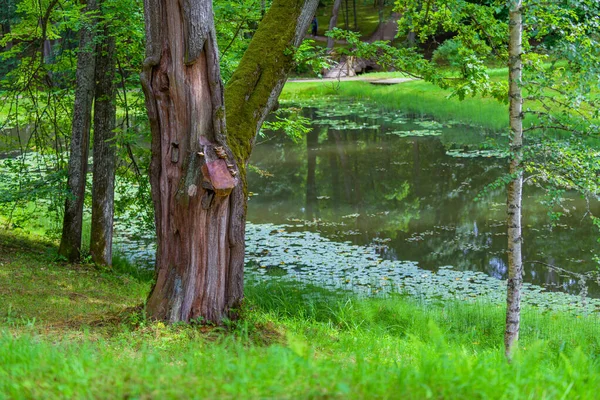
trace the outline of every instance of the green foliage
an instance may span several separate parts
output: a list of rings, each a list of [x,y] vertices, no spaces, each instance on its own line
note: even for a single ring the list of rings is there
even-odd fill
[[[221,74],[224,82],[228,81],[237,67],[255,32],[261,19],[266,11],[271,6],[271,1],[264,1],[265,9],[261,9],[261,0],[217,0],[213,2],[213,7],[215,15],[215,25],[217,34],[218,46],[220,50],[220,58]]]
[[[272,4],[262,21],[240,63],[225,88],[225,107],[227,111],[228,139],[228,144],[240,165],[244,165],[250,155],[257,132],[257,123],[262,120],[261,114],[272,95],[273,83],[286,79],[289,72],[294,66],[293,54],[289,50],[293,44],[296,33],[296,22],[303,8],[304,2],[293,0],[280,0]],[[282,26],[282,21],[289,21]]]
[[[428,60],[420,53],[409,47],[395,47],[384,41],[377,41],[370,43],[362,42],[358,34],[351,32],[336,29],[328,33],[332,37],[345,40],[349,45],[348,49],[342,49],[342,54],[352,55],[374,61],[385,69],[393,68],[415,78],[421,78],[444,89],[452,89],[451,96],[458,96],[461,100],[468,96],[473,97],[477,95],[490,96],[500,101],[506,102],[506,83],[489,79],[488,71],[483,61],[472,48],[462,48],[460,52],[461,57],[459,75],[449,75],[439,69],[436,64]]]
[[[114,36],[117,44],[117,105],[119,118],[114,145],[118,147],[120,161],[118,165],[119,180],[134,181],[141,191],[128,197],[125,192],[118,196],[117,213],[130,204],[138,205],[141,211],[149,209],[148,185],[139,170],[147,170],[148,151],[137,145],[148,130],[145,107],[142,96],[132,91],[132,87],[139,88],[139,72],[144,55],[143,7],[139,0],[105,0],[98,11],[83,13],[83,4],[70,2],[45,1],[41,2],[19,1],[10,32],[2,37],[2,44],[12,43],[12,49],[0,53],[3,62],[10,61],[15,65],[0,83],[0,96],[3,101],[2,112],[6,118],[0,126],[0,151],[11,151],[19,161],[3,160],[0,168],[3,173],[0,185],[0,213],[6,217],[7,226],[24,227],[27,220],[34,220],[53,237],[59,233],[58,222],[61,218],[66,194],[65,185],[73,106],[78,35],[76,31],[90,23],[92,17],[99,17],[97,40],[102,40],[105,33]],[[148,216],[143,221],[154,220]],[[117,184],[117,191],[124,191]]]
[[[325,48],[316,46],[314,41],[309,39],[305,39],[296,50],[288,49],[285,53],[293,55],[294,61],[296,64],[296,72],[300,74],[307,72],[310,72],[315,75],[321,77],[323,71],[330,68],[332,62],[327,53]]]
[[[276,116],[274,120],[264,122],[261,129],[260,136],[264,136],[263,130],[266,131],[282,131],[291,139],[296,142],[300,141],[311,129],[309,119],[300,115],[298,112],[290,112],[290,109],[281,109],[276,112]],[[283,117],[279,116],[279,114],[287,114]]]
[[[443,42],[433,53],[432,57],[432,61],[440,65],[458,67],[461,65],[461,60],[462,58],[460,52],[464,47],[462,43],[458,40],[450,39]]]

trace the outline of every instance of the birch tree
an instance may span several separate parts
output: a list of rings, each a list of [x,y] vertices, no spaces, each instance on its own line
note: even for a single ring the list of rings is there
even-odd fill
[[[508,98],[509,144],[509,159],[508,173],[489,186],[496,188],[507,185],[507,256],[508,260],[507,307],[504,341],[506,358],[510,360],[516,348],[520,325],[521,290],[523,282],[522,235],[522,200],[524,172],[528,173],[530,182],[554,193],[554,188],[565,188],[578,191],[585,196],[597,196],[599,192],[597,150],[585,144],[586,137],[597,134],[598,109],[600,102],[597,90],[597,78],[600,71],[600,57],[597,16],[600,11],[599,2],[592,0],[582,0],[565,3],[542,0],[508,0],[508,30],[502,21],[505,9],[463,1],[450,2],[432,1],[425,8],[407,0],[398,0],[398,11],[403,13],[399,26],[405,32],[415,32],[421,42],[436,36],[440,31],[455,33],[454,40],[462,45],[457,56],[461,58],[461,76],[454,83],[428,72],[427,63],[407,63],[399,56],[400,64],[421,72],[424,78],[441,86],[449,88],[461,99],[467,95],[490,95],[502,101]],[[488,53],[507,60],[508,71],[507,90],[490,79],[483,62]],[[539,52],[523,39],[525,35],[538,42]],[[527,99],[529,107],[524,110],[522,90],[525,86],[528,92]],[[527,152],[524,151],[524,133],[533,131],[535,135],[528,136]],[[532,116],[527,125],[524,129],[524,115]],[[528,23],[527,33],[524,29],[525,18]],[[527,57],[527,64],[522,63],[523,56]],[[524,80],[523,67],[528,68]],[[552,45],[544,43],[549,38]]]
[[[522,37],[523,27],[521,9],[523,0],[511,0],[509,14],[508,68],[509,94],[510,156],[509,174],[512,178],[507,187],[507,216],[508,238],[508,268],[506,328],[504,339],[506,356],[510,360],[519,335],[520,319],[521,290],[523,282],[521,211],[522,207],[523,173],[521,165],[523,157],[523,100],[521,91],[522,77]]]

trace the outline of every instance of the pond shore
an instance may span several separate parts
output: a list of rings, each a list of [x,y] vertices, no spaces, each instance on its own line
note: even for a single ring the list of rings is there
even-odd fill
[[[280,102],[304,100],[314,98],[325,99],[329,97],[337,97],[365,101],[389,110],[399,110],[432,117],[439,121],[458,120],[466,124],[474,125],[497,131],[504,131],[508,129],[508,112],[507,105],[490,98],[484,98],[480,96],[470,97],[461,101],[455,97],[449,97],[452,93],[425,81],[409,79],[398,73],[373,73],[354,78],[339,80],[294,80],[288,81],[280,97]],[[395,78],[407,79],[405,82],[395,85],[373,85],[368,81],[375,80],[385,80]],[[489,71],[494,78],[503,76],[507,73],[502,69]]]

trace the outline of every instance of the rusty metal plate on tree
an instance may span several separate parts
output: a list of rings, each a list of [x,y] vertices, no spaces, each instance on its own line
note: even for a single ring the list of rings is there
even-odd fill
[[[237,182],[228,169],[226,161],[222,159],[216,159],[218,160],[211,161],[202,166],[202,171],[205,179],[209,180],[214,188],[215,193],[219,196],[227,196],[235,186]]]

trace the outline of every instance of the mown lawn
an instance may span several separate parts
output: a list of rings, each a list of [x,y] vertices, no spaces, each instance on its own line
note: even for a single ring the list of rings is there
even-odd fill
[[[442,89],[430,83],[419,80],[410,81],[392,85],[374,85],[368,82],[358,81],[345,81],[325,80],[321,82],[288,82],[285,87],[280,97],[280,101],[305,101],[312,98],[319,99],[335,96],[365,101],[384,109],[399,110],[430,116],[442,121],[455,120],[498,131],[508,131],[508,106],[491,98],[484,98],[480,96],[466,98],[462,101],[455,97],[450,97],[452,91]],[[369,78],[377,78],[382,79],[405,76],[399,73],[376,73],[369,74]],[[495,76],[505,71],[495,69],[490,75]]]
[[[129,273],[122,262],[112,271],[101,271],[92,266],[67,264],[55,260],[55,246],[38,238],[4,233],[0,235],[0,398],[384,398],[595,398],[600,384],[600,330],[597,318],[542,313],[532,308],[524,311],[520,349],[511,365],[504,360],[502,344],[503,308],[483,303],[422,304],[411,298],[365,299],[292,283],[283,284],[248,283],[241,321],[227,322],[222,327],[175,325],[146,320],[141,306],[151,285],[147,277]]]

